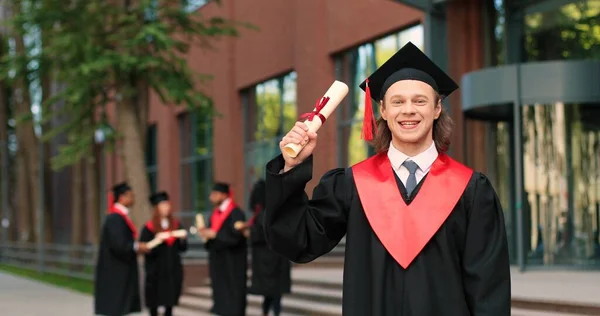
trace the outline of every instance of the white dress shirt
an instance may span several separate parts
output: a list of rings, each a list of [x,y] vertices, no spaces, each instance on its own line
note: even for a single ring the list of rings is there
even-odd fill
[[[228,207],[230,202],[231,202],[231,199],[230,198],[226,198],[219,206],[219,210],[222,212],[224,212],[227,208]]]
[[[128,216],[129,212],[129,209],[125,206],[119,203],[115,203],[114,206],[114,207],[119,209],[121,211],[126,215]]]
[[[438,153],[434,141],[428,149],[413,157],[410,157],[395,148],[391,142],[388,151],[388,156],[394,171],[405,186],[409,175],[408,169],[403,165],[404,161],[409,160],[414,162],[419,166],[415,174],[417,185],[422,180],[429,171],[433,163],[438,158]]]

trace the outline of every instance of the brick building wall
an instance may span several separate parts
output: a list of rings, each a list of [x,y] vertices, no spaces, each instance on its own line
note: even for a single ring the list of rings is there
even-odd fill
[[[275,76],[294,70],[297,74],[297,105],[299,114],[312,110],[314,103],[326,90],[335,78],[334,62],[331,55],[423,20],[422,13],[398,3],[386,0],[374,0],[350,2],[342,0],[298,0],[290,1],[256,0],[248,1],[225,2],[220,6],[211,3],[199,9],[197,14],[208,15],[218,15],[255,25],[259,30],[243,29],[238,38],[226,38],[214,42],[211,48],[192,47],[188,57],[189,65],[197,72],[214,75],[213,80],[198,87],[212,97],[220,117],[214,119],[214,180],[231,182],[235,191],[242,192],[244,188],[243,112],[239,91]],[[180,193],[181,183],[179,130],[177,116],[187,109],[163,105],[156,96],[152,96],[149,123],[157,127],[157,161],[158,175],[157,188],[172,192],[175,209],[181,208]],[[318,149],[315,154],[315,175],[323,174],[327,170],[337,166],[336,119],[333,115],[320,131]],[[106,187],[123,179],[123,169],[114,153],[106,157]],[[319,176],[308,186],[311,191]]]

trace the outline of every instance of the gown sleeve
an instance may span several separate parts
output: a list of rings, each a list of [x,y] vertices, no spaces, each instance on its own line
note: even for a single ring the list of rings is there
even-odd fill
[[[240,209],[234,209],[229,216],[219,231],[214,239],[207,241],[206,246],[207,249],[219,250],[235,246],[246,239],[242,232],[239,231],[234,228],[234,223],[238,221],[244,221],[245,217],[243,213]]]
[[[155,234],[151,231],[144,225],[141,230],[139,241],[145,243],[146,243],[152,240],[155,236]],[[147,258],[151,258],[155,257],[157,252],[158,246],[157,246],[144,255],[146,259]]]
[[[473,316],[510,316],[511,296],[511,280],[507,238],[503,211],[498,198],[489,180],[483,174],[476,174],[474,197],[469,210],[469,218],[465,246],[462,259],[463,281],[468,306]]]
[[[185,238],[177,238],[178,249],[180,253],[186,252],[188,249],[188,237],[183,237]],[[181,224],[179,224],[178,227],[178,229],[182,229],[183,228]]]
[[[280,155],[268,163],[266,169],[266,198],[264,226],[266,239],[271,248],[293,262],[300,263],[310,262],[329,252],[336,246],[346,233],[348,208],[347,183],[345,169],[341,168],[331,170],[324,175],[313,191],[312,199],[309,199],[305,191],[305,186],[312,177],[313,158],[311,156],[299,165],[285,173],[279,173],[284,167],[284,158]]]
[[[105,227],[106,231],[107,243],[110,250],[117,256],[127,259],[132,256],[135,256],[134,241],[131,235],[131,231],[120,215],[112,214],[107,217]]]
[[[264,230],[263,219],[264,221],[264,207],[256,216],[255,220],[253,224],[250,228],[250,238],[251,244],[255,245],[259,245],[266,244],[266,240]]]

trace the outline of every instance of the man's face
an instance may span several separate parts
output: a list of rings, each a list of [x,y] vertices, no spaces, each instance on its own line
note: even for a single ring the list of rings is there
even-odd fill
[[[432,139],[433,125],[434,120],[439,117],[441,110],[441,105],[433,88],[429,85],[423,82],[415,80],[404,80],[395,83],[387,90],[380,108],[383,120],[385,119],[392,134],[393,142],[395,146],[418,145],[425,144],[427,147]]]
[[[217,206],[223,202],[226,198],[226,194],[221,192],[215,191],[211,191],[209,198],[210,202],[215,206]]]
[[[128,207],[132,206],[135,202],[135,196],[132,190],[129,190],[122,195],[120,199],[121,200],[121,204]]]

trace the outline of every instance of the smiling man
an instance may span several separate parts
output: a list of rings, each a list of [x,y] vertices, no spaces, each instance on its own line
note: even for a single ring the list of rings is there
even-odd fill
[[[490,181],[481,173],[475,172],[446,155],[449,146],[452,121],[442,108],[442,99],[457,89],[457,84],[410,42],[360,85],[366,92],[364,134],[369,141],[372,137],[371,90],[379,104],[380,114],[372,143],[378,154],[349,168],[337,168],[326,173],[315,188],[311,200],[305,193],[305,185],[312,177],[312,155],[318,137],[300,122],[280,141],[280,148],[289,143],[307,144],[295,159],[281,154],[267,164],[266,184],[267,190],[264,225],[267,239],[272,249],[299,263],[309,262],[331,251],[346,234],[343,309],[343,315],[404,316],[439,316],[446,315],[477,316],[509,316],[511,287],[507,242],[502,208]]]

